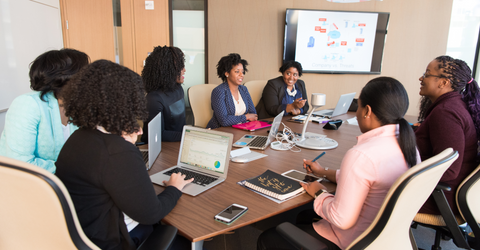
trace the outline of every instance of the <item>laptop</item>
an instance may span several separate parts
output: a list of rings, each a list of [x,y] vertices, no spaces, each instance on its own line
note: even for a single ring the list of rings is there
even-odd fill
[[[264,136],[247,134],[233,144],[234,147],[248,147],[252,149],[258,149],[263,150],[269,146],[271,142],[275,140],[278,129],[281,123],[283,117],[284,111],[283,111],[275,117],[271,125],[271,128],[269,133],[268,136]]]
[[[146,166],[146,170],[150,170],[159,154],[161,151],[161,111],[148,123],[148,149],[140,149]]]
[[[234,134],[185,125],[183,131],[178,158],[177,165],[169,168],[150,176],[152,183],[164,186],[163,181],[168,181],[172,173],[176,173],[180,172],[186,175],[186,179],[194,178],[193,182],[186,185],[181,191],[187,195],[195,196],[223,182],[227,177],[231,148]]]
[[[314,112],[313,111],[313,115],[322,116],[327,118],[331,118],[337,116],[347,113],[348,110],[356,94],[356,92],[352,92],[354,93],[345,94],[341,95],[339,100],[334,110],[322,110]]]

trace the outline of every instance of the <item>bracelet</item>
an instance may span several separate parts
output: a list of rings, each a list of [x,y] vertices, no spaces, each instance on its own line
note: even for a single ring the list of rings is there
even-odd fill
[[[324,167],[324,171],[328,171],[330,169],[328,167]],[[324,172],[323,178],[327,178],[326,174]]]

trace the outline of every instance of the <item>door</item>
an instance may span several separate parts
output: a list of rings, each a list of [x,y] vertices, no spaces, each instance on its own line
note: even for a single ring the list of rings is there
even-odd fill
[[[61,9],[62,25],[64,43],[64,47],[76,49],[86,53],[90,58],[92,62],[99,59],[106,59],[115,62],[115,50],[114,46],[115,42],[114,37],[113,12],[112,1],[104,0],[60,0]]]

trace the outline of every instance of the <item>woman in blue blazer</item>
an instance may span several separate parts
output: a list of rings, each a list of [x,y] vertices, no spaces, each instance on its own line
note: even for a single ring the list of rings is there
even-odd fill
[[[227,56],[221,58],[217,65],[217,75],[222,79],[223,83],[221,84],[212,91],[211,98],[211,104],[214,112],[212,118],[207,125],[207,128],[214,128],[230,126],[235,124],[244,123],[248,121],[253,121],[257,120],[256,110],[252,100],[246,87],[242,85],[244,76],[248,62],[240,57],[240,54],[232,53]]]
[[[61,97],[62,88],[76,72],[88,64],[89,58],[85,53],[72,49],[51,50],[39,56],[32,62],[29,73],[32,92],[19,96],[13,101],[6,114],[5,126],[0,139],[0,155],[20,160],[41,167],[55,174],[55,162],[63,145],[67,139],[78,127],[67,123],[68,119],[64,113]]]

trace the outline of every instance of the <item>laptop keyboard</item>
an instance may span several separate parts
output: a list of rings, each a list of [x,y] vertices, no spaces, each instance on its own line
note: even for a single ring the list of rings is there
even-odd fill
[[[171,170],[164,173],[165,174],[170,176],[174,173],[181,173],[186,175],[185,181],[189,179],[194,178],[193,183],[195,183],[199,185],[205,186],[217,180],[217,178],[205,175],[195,172],[180,168],[175,168]]]
[[[261,148],[261,147],[265,146],[266,142],[268,137],[262,136],[258,136],[254,138],[251,142],[247,144],[247,146],[252,147],[257,147]]]
[[[140,151],[142,153],[142,157],[143,157],[145,163],[147,164],[149,162],[148,151],[142,151],[144,150]]]

